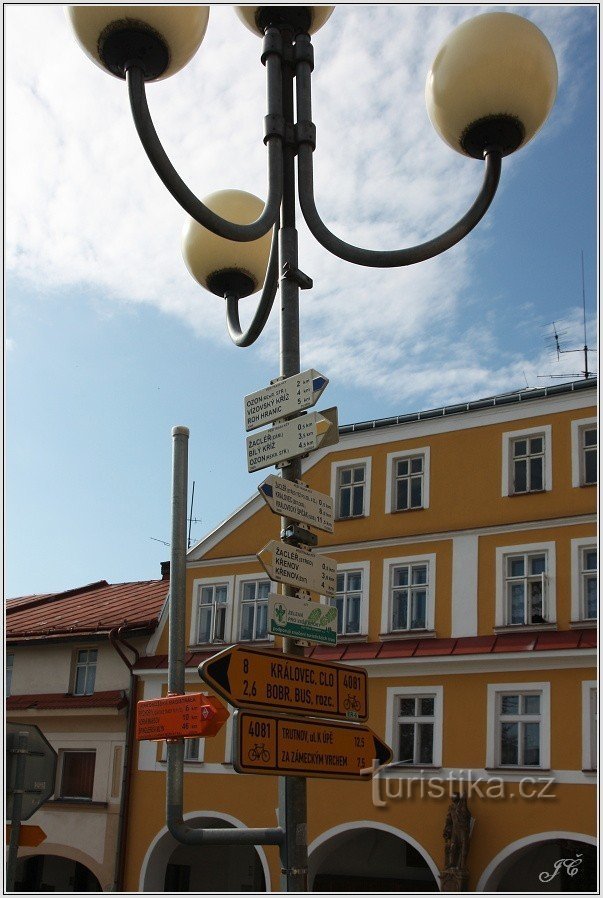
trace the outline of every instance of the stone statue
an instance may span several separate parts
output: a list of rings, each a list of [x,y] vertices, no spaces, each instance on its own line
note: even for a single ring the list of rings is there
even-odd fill
[[[445,859],[444,870],[441,875],[443,891],[465,891],[467,887],[468,876],[467,863],[472,815],[468,808],[466,795],[455,793],[448,808],[443,834],[445,845]]]

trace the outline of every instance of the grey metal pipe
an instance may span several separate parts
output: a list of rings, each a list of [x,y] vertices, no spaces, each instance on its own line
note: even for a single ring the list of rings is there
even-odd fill
[[[300,206],[309,229],[314,236],[329,252],[351,263],[378,268],[396,267],[419,263],[442,253],[461,241],[479,222],[491,204],[497,189],[501,171],[502,153],[499,147],[491,147],[484,152],[485,168],[483,182],[478,196],[466,214],[450,228],[439,236],[416,246],[395,250],[371,250],[357,247],[342,240],[333,234],[323,222],[316,208],[313,183],[313,144],[302,139],[298,149],[298,183]],[[297,125],[306,125],[311,122],[311,65],[304,58],[296,63]],[[297,39],[310,42],[308,34]]]
[[[261,237],[271,228],[278,217],[282,193],[282,135],[275,133],[267,138],[268,152],[268,196],[263,212],[255,222],[243,225],[230,222],[213,212],[194,195],[175,170],[160,141],[153,123],[146,98],[145,79],[143,71],[132,64],[125,72],[132,114],[138,135],[150,161],[166,188],[191,217],[214,233],[228,239],[244,242],[255,240]],[[281,81],[281,60],[279,55],[273,51],[266,59],[266,67],[270,84]],[[278,87],[269,86],[268,100],[272,107],[268,111],[268,116],[282,117],[282,111],[278,105],[280,93]]]
[[[8,749],[17,755],[15,766],[15,779],[12,788],[13,800],[11,824],[11,832],[8,852],[6,872],[6,885],[7,891],[15,891],[15,882],[22,814],[22,808],[24,791],[29,735],[27,731],[17,733],[16,745]]]
[[[172,523],[169,611],[168,688],[169,694],[185,694],[185,674],[184,655],[186,642],[185,625],[186,590],[186,532],[189,430],[184,426],[173,427]],[[185,824],[183,819],[184,739],[167,740],[166,789],[166,821],[168,829],[177,841],[189,845],[212,844],[268,844],[279,845],[284,841],[285,833],[280,827],[261,829],[226,829],[194,828]]]
[[[234,294],[227,294],[225,297],[227,309],[227,325],[230,337],[235,344],[240,347],[246,347],[253,344],[261,334],[271,312],[278,288],[279,264],[278,254],[279,236],[279,227],[275,224],[266,276],[260,300],[253,318],[245,333],[241,329],[239,314],[239,297]]]

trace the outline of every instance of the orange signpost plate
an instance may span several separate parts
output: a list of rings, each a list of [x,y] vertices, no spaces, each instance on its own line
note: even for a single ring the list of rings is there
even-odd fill
[[[365,669],[248,648],[236,645],[224,650],[201,664],[198,671],[201,678],[219,694],[235,707],[252,707],[340,719],[366,720],[368,716],[367,687],[367,674]]]
[[[374,758],[381,765],[391,761],[392,753],[388,746],[367,727],[359,724],[332,722],[260,714],[249,711],[236,711],[234,715],[234,752],[233,767],[240,773],[359,779],[372,772]]]
[[[169,696],[165,698],[137,702],[136,740],[159,740],[163,739],[209,737],[216,735],[230,714],[217,698],[199,693],[191,693],[183,695]]]
[[[19,831],[19,846],[24,847],[36,847],[42,843],[47,837],[46,833],[42,830],[40,826],[36,825],[21,824]],[[10,842],[12,828],[12,824],[6,824],[5,830],[6,844]]]

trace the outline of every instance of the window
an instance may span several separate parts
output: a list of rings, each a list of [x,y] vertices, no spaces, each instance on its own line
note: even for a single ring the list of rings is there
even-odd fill
[[[67,750],[62,753],[62,764],[60,798],[79,799],[86,799],[91,800],[93,796],[93,789],[96,753],[95,751],[75,751]]]
[[[184,740],[184,760],[190,762],[198,762],[203,760],[202,755],[202,740],[199,738],[189,738]]]
[[[410,558],[386,559],[384,563],[384,590],[382,620],[382,633],[401,633],[434,629],[435,555],[425,555]]]
[[[519,495],[552,489],[551,428],[548,424],[538,430],[526,430],[503,433],[502,496]]]
[[[572,576],[571,589],[572,623],[577,625],[581,622],[590,622],[591,626],[595,624],[598,616],[598,550],[593,537],[571,539]]]
[[[341,462],[333,463],[331,467],[331,494],[335,497],[334,506],[336,519],[340,520],[365,516],[369,515],[370,501],[370,484],[371,458],[360,458]]]
[[[495,625],[500,628],[509,627],[553,626],[556,620],[555,577],[555,543],[540,543],[513,547],[497,547],[496,552],[496,610]]]
[[[410,687],[390,687],[387,691],[386,739],[393,749],[395,763],[399,765],[416,766],[442,766],[442,720],[443,686],[436,686],[420,689]]]
[[[259,580],[246,580],[241,583],[240,603],[240,640],[259,640],[268,638],[267,625],[268,598],[271,584],[269,580],[263,579]]]
[[[433,764],[433,754],[435,699],[432,695],[431,696],[405,697],[399,699],[397,758],[398,763],[412,765]]]
[[[582,615],[583,619],[591,619],[596,620],[597,616],[597,550],[596,546],[591,546],[582,549],[580,555],[582,563],[581,566],[581,583]]]
[[[598,731],[597,686],[596,681],[582,681],[582,768],[586,771],[594,771],[597,767],[597,735]]]
[[[576,487],[596,485],[598,480],[597,471],[597,419],[593,418],[572,421],[571,427],[572,431],[572,485]]]
[[[544,489],[544,439],[542,435],[529,437],[513,440],[512,447],[513,493],[521,493],[539,491]]]
[[[331,600],[331,604],[337,606],[337,635],[346,635],[359,634],[361,630],[362,578],[362,570],[352,570],[337,572],[336,585],[336,596]]]
[[[423,629],[426,627],[426,614],[428,583],[428,563],[415,563],[396,566],[392,568],[391,573],[392,616],[391,629],[396,630]]]
[[[429,507],[429,447],[388,454],[387,459],[386,503],[385,512],[404,511]]]
[[[98,651],[95,649],[84,649],[77,652],[75,668],[74,689],[73,691],[75,695],[91,695],[94,691]]]
[[[497,684],[488,686],[488,716],[489,720],[487,758],[487,767],[536,768],[548,768],[550,761],[550,683],[518,684]]]
[[[12,680],[14,661],[14,653],[10,653],[6,655],[6,695],[11,696]]]
[[[206,643],[221,642],[225,641],[226,617],[226,604],[228,600],[228,583],[217,583],[216,584],[199,586],[198,591],[197,616],[198,625],[197,627],[196,642],[200,644]]]
[[[539,624],[545,622],[544,610],[546,582],[546,553],[537,552],[506,556],[507,623],[512,624]]]

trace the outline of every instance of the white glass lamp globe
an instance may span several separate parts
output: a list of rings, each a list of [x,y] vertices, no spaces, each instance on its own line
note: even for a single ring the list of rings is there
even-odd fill
[[[464,22],[449,35],[440,48],[428,75],[425,94],[428,114],[436,130],[445,142],[462,154],[482,158],[485,145],[499,142],[504,156],[526,144],[534,136],[545,121],[553,105],[557,89],[557,66],[553,51],[547,39],[537,26],[523,17],[508,12],[492,12],[477,16]]]
[[[249,30],[263,37],[267,21],[264,13],[268,10],[277,11],[281,16],[288,13],[292,15],[291,23],[301,32],[312,34],[322,27],[334,10],[334,6],[291,6],[277,7],[247,6],[235,6],[236,14]]]
[[[147,61],[149,68],[145,74],[146,80],[162,80],[177,72],[190,61],[198,49],[205,35],[209,14],[209,6],[91,6],[66,6],[66,14],[78,43],[89,58],[96,64],[117,77],[124,77],[122,66],[132,55],[143,63]]]
[[[257,292],[264,284],[272,238],[272,228],[258,240],[241,242],[227,239],[214,234],[190,217],[184,226],[182,234],[182,251],[184,260],[191,274],[196,281],[211,292],[223,297],[227,292],[232,292],[240,298]],[[264,204],[259,198],[247,192],[232,189],[215,192],[203,199],[203,203],[212,211],[227,220],[237,224],[250,224],[260,216],[264,209]]]

